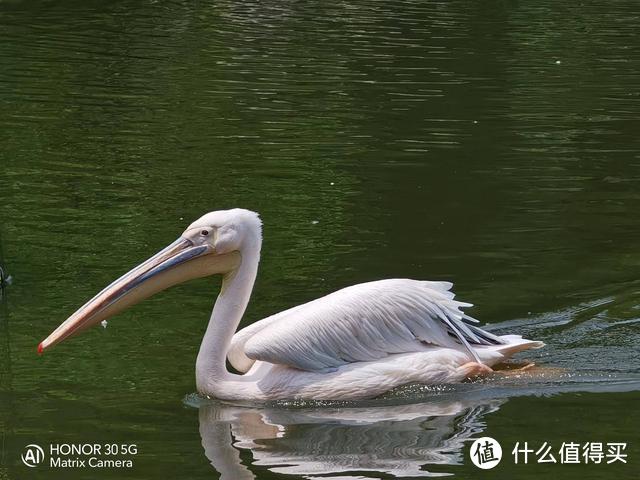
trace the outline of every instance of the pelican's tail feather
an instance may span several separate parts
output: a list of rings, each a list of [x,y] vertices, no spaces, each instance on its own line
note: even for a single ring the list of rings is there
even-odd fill
[[[509,357],[518,352],[530,349],[538,349],[544,347],[544,343],[540,341],[530,340],[517,335],[504,335],[500,337],[505,343],[502,345],[495,346],[494,349],[505,357]]]

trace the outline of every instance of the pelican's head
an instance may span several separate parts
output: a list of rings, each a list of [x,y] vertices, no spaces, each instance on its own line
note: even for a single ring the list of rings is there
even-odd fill
[[[191,279],[217,274],[225,274],[235,271],[240,264],[242,256],[245,252],[259,253],[261,242],[261,223],[257,213],[242,209],[223,210],[206,214],[191,224],[177,240],[109,285],[74,313],[43,341],[38,346],[39,353],[73,335],[114,315],[162,290]]]

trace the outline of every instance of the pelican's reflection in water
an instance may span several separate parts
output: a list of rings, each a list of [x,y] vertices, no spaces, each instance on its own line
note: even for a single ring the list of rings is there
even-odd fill
[[[206,456],[224,480],[255,478],[250,465],[266,467],[273,472],[298,475],[343,474],[347,472],[375,471],[397,476],[432,476],[445,474],[436,466],[462,464],[465,452],[464,443],[484,429],[483,416],[498,409],[505,400],[456,400],[379,407],[294,409],[278,407],[239,407],[216,402],[199,406],[200,433]],[[248,455],[240,453],[241,449],[251,453],[252,460],[247,461]]]

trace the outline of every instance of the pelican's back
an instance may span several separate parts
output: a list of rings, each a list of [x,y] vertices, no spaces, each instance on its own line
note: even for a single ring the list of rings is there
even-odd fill
[[[389,279],[351,286],[315,300],[264,319],[238,332],[234,337],[228,356],[233,366],[241,371],[247,371],[255,360],[285,365],[306,371],[327,371],[348,363],[377,360],[393,354],[421,351],[426,344],[470,352],[471,360],[480,361],[474,348],[481,346],[505,344],[505,340],[470,324],[477,321],[463,313],[461,309],[472,305],[454,300],[450,283],[395,279]]]

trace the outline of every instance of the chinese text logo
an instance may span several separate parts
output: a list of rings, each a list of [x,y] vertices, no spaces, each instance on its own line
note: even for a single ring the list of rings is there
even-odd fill
[[[485,469],[491,469],[498,465],[502,457],[502,449],[498,441],[490,437],[482,437],[474,441],[475,442],[471,445],[470,454],[471,460],[478,468]]]

